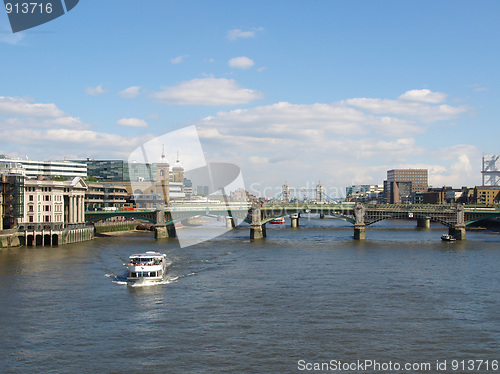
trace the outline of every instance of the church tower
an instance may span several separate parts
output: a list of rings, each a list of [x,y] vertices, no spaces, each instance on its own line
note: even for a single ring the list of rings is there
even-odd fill
[[[160,161],[156,165],[157,169],[156,174],[156,180],[155,193],[160,196],[164,201],[167,205],[169,201],[169,168],[170,166],[166,157],[164,149],[164,144],[162,148],[162,153]]]
[[[180,161],[179,156],[179,152],[177,152],[177,159],[173,167],[172,172],[172,182],[179,182],[183,183],[184,181],[184,169],[182,164]]]

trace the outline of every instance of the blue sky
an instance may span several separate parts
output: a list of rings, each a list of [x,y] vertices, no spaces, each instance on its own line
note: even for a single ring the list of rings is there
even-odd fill
[[[70,12],[52,22],[12,35],[5,11],[0,11],[0,154],[34,159],[93,158],[126,159],[135,148],[153,138],[190,125],[197,126],[207,161],[228,161],[240,166],[249,189],[280,186],[285,180],[296,186],[312,185],[321,180],[331,193],[352,184],[381,184],[388,169],[403,167],[428,168],[431,185],[473,186],[481,183],[481,155],[500,153],[498,141],[499,93],[498,51],[500,2],[491,0],[478,3],[470,1],[247,1],[83,0]]]

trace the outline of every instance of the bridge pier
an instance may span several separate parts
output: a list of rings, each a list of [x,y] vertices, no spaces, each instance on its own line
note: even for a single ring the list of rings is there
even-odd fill
[[[355,224],[354,227],[354,239],[357,240],[365,240],[366,238],[366,225],[364,224]]]
[[[155,226],[154,235],[155,239],[162,239],[167,238],[169,237],[166,225],[158,226],[159,225]]]
[[[176,237],[176,232],[174,223],[169,223],[171,224],[166,225],[165,211],[163,205],[156,210],[155,239],[162,239],[172,237],[170,238]],[[170,221],[172,221],[171,213],[167,213],[168,217],[166,218]]]
[[[262,239],[266,237],[267,236],[266,231],[266,225],[264,224],[262,225],[251,225],[250,232],[250,239]]]
[[[250,239],[262,239],[266,237],[266,228],[265,224],[262,224],[261,210],[259,206],[255,204],[254,205],[251,210],[251,215],[252,219],[250,227]]]
[[[417,221],[417,227],[422,228],[430,228],[430,218],[428,217],[424,217],[426,218],[418,218]]]
[[[366,225],[364,219],[365,214],[366,210],[365,206],[361,203],[356,203],[354,210],[355,221],[354,230],[354,239],[357,240],[365,240],[366,238]]]
[[[449,227],[449,234],[453,236],[455,239],[460,240],[465,240],[466,238],[466,229],[465,225],[457,225],[453,227]]]
[[[170,224],[168,225],[156,225],[154,230],[155,234],[154,236],[156,240],[157,239],[173,238],[177,237],[176,233],[175,226],[174,224]]]
[[[300,214],[292,214],[291,216],[290,214],[291,222],[291,226],[292,228],[296,228],[299,227],[299,222]]]
[[[449,230],[449,234],[456,238],[454,239],[460,240],[464,240],[466,239],[466,235],[465,214],[465,210],[463,205],[461,204],[457,204],[455,208],[456,209],[457,219],[456,223],[454,226],[450,226]]]
[[[227,229],[231,229],[236,227],[235,223],[234,218],[230,216],[226,216],[226,227]]]

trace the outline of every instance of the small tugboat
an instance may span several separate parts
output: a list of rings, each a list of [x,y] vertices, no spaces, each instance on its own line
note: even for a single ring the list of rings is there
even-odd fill
[[[152,283],[164,280],[167,270],[167,266],[166,255],[155,252],[150,251],[140,254],[136,254],[129,256],[129,262],[127,265],[128,272],[127,281],[133,283]]]
[[[278,217],[280,218],[276,218],[270,221],[271,224],[284,224],[285,222],[285,221],[284,217]]]
[[[441,236],[441,240],[446,241],[456,241],[456,238],[451,235],[447,234]]]

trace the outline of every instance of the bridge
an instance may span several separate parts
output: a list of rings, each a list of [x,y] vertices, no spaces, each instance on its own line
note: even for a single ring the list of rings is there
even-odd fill
[[[449,233],[459,240],[465,240],[466,234],[466,226],[485,219],[500,217],[500,208],[491,208],[471,206],[466,206],[459,204],[407,204],[372,204],[352,203],[312,204],[299,203],[295,204],[272,203],[268,204],[234,203],[223,203],[219,204],[174,205],[154,210],[140,209],[121,211],[86,211],[85,216],[87,222],[92,222],[118,216],[141,219],[155,224],[155,238],[176,237],[174,223],[196,216],[205,216],[209,215],[226,217],[228,227],[235,227],[234,219],[243,220],[250,224],[250,238],[255,239],[264,238],[266,234],[266,224],[272,220],[280,217],[291,216],[291,227],[298,227],[301,214],[319,214],[322,218],[326,216],[342,219],[354,225],[354,239],[361,240],[366,239],[366,227],[386,219],[396,219],[415,220],[418,227],[430,227],[430,222],[436,222],[448,227]]]
[[[218,204],[183,204],[173,205],[157,209],[139,209],[99,211],[87,211],[85,214],[85,220],[89,223],[114,217],[118,217],[133,218],[147,221],[155,225],[155,238],[176,237],[175,227],[175,223],[183,221],[193,217],[202,216],[211,216],[226,217],[228,227],[235,227],[234,218],[238,219],[242,221],[248,218],[249,212],[252,207],[250,203],[236,203],[229,202]]]
[[[260,209],[260,221],[259,214],[254,212],[252,216],[251,226],[254,231],[251,237],[265,237],[266,233],[265,224],[278,217],[291,216],[291,227],[298,227],[300,215],[306,213],[316,213],[322,217],[329,216],[342,219],[354,225],[354,238],[358,240],[366,239],[366,227],[386,219],[395,219],[416,220],[418,227],[430,227],[430,222],[436,222],[448,227],[449,233],[459,240],[465,240],[466,232],[466,226],[485,219],[500,217],[500,209],[483,207],[467,206],[460,204],[382,204],[340,203],[338,204],[277,204],[270,206],[253,207],[254,211]]]

